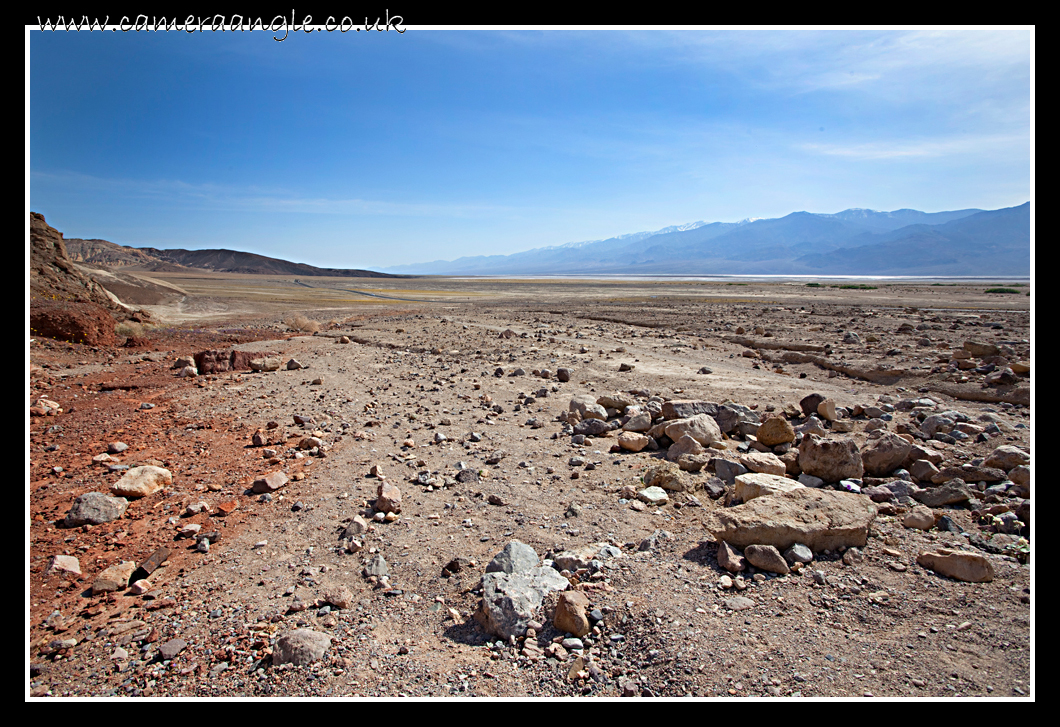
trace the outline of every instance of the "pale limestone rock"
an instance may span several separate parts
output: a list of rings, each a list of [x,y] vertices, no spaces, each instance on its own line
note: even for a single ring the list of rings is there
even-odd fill
[[[159,467],[148,465],[135,467],[127,471],[123,477],[111,487],[112,493],[117,496],[128,498],[141,498],[152,494],[172,484],[173,480],[172,474],[169,470]]]

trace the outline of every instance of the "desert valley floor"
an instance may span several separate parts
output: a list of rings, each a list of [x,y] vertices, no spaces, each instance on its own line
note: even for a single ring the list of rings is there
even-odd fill
[[[128,291],[155,319],[129,347],[91,347],[36,338],[29,343],[29,399],[54,401],[61,410],[28,417],[27,643],[30,697],[301,697],[1034,697],[1030,544],[1031,342],[1029,286],[1007,294],[987,293],[988,284],[773,282],[410,279],[397,281],[157,274],[155,293]],[[740,471],[785,473],[794,488],[810,441],[851,441],[869,463],[892,438],[907,454],[875,473],[802,487],[872,512],[861,545],[840,544],[772,566],[735,565],[711,531],[730,512],[790,496],[772,489],[740,506],[733,479]],[[528,546],[561,585],[545,589],[516,630],[502,635],[483,602],[485,568],[513,540]],[[163,468],[172,478],[97,525],[68,517],[78,496],[104,493],[140,466]],[[722,434],[668,459],[673,424],[705,413]],[[922,556],[973,553],[991,579],[963,580]],[[203,361],[233,362],[232,349],[261,368],[206,372]],[[795,436],[769,445],[764,426],[772,420]],[[623,427],[640,414],[651,426],[625,437]],[[313,632],[297,649],[284,640],[293,632]]]

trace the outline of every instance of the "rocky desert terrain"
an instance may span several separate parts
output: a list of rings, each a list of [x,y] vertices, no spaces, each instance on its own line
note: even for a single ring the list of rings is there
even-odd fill
[[[774,283],[437,280],[366,285],[356,300],[300,305],[298,321],[277,307],[239,304],[220,282],[210,305],[180,320],[191,299],[153,310],[134,335],[91,345],[33,335],[30,341],[27,491],[27,696],[32,697],[820,697],[1033,698],[1030,305],[1026,294],[986,294],[983,285],[894,285],[860,289]]]

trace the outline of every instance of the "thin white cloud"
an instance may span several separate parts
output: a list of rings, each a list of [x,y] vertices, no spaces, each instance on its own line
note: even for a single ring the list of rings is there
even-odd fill
[[[293,213],[306,213],[358,215],[474,218],[511,214],[521,211],[513,207],[491,205],[400,202],[354,198],[336,198],[301,196],[288,190],[255,188],[203,183],[196,184],[175,180],[136,180],[103,178],[72,172],[51,173],[32,172],[32,183],[63,187],[70,191],[92,194],[103,192],[175,207],[191,206],[201,210],[224,211],[249,211],[266,210]]]
[[[1029,137],[1017,135],[992,135],[983,136],[937,139],[903,142],[872,142],[860,144],[830,144],[810,143],[802,144],[799,148],[809,152],[828,156],[843,157],[860,160],[914,158],[926,158],[973,154],[1008,152],[1015,146],[1029,144]]]

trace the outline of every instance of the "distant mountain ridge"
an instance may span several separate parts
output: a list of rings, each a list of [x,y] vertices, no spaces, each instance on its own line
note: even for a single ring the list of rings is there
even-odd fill
[[[73,261],[85,264],[114,268],[157,272],[201,269],[229,273],[344,277],[397,278],[410,276],[363,270],[323,268],[250,253],[224,249],[193,250],[175,249],[135,248],[97,239],[88,240],[72,238],[65,240],[68,253]]]
[[[734,223],[699,222],[601,240],[535,249],[510,255],[480,256],[385,268],[389,272],[450,275],[669,274],[1011,275],[1022,276],[1030,274],[1030,202],[1015,207],[989,211],[970,209],[929,213],[908,209],[885,212],[854,208],[834,214],[795,212],[780,218],[753,218]]]

